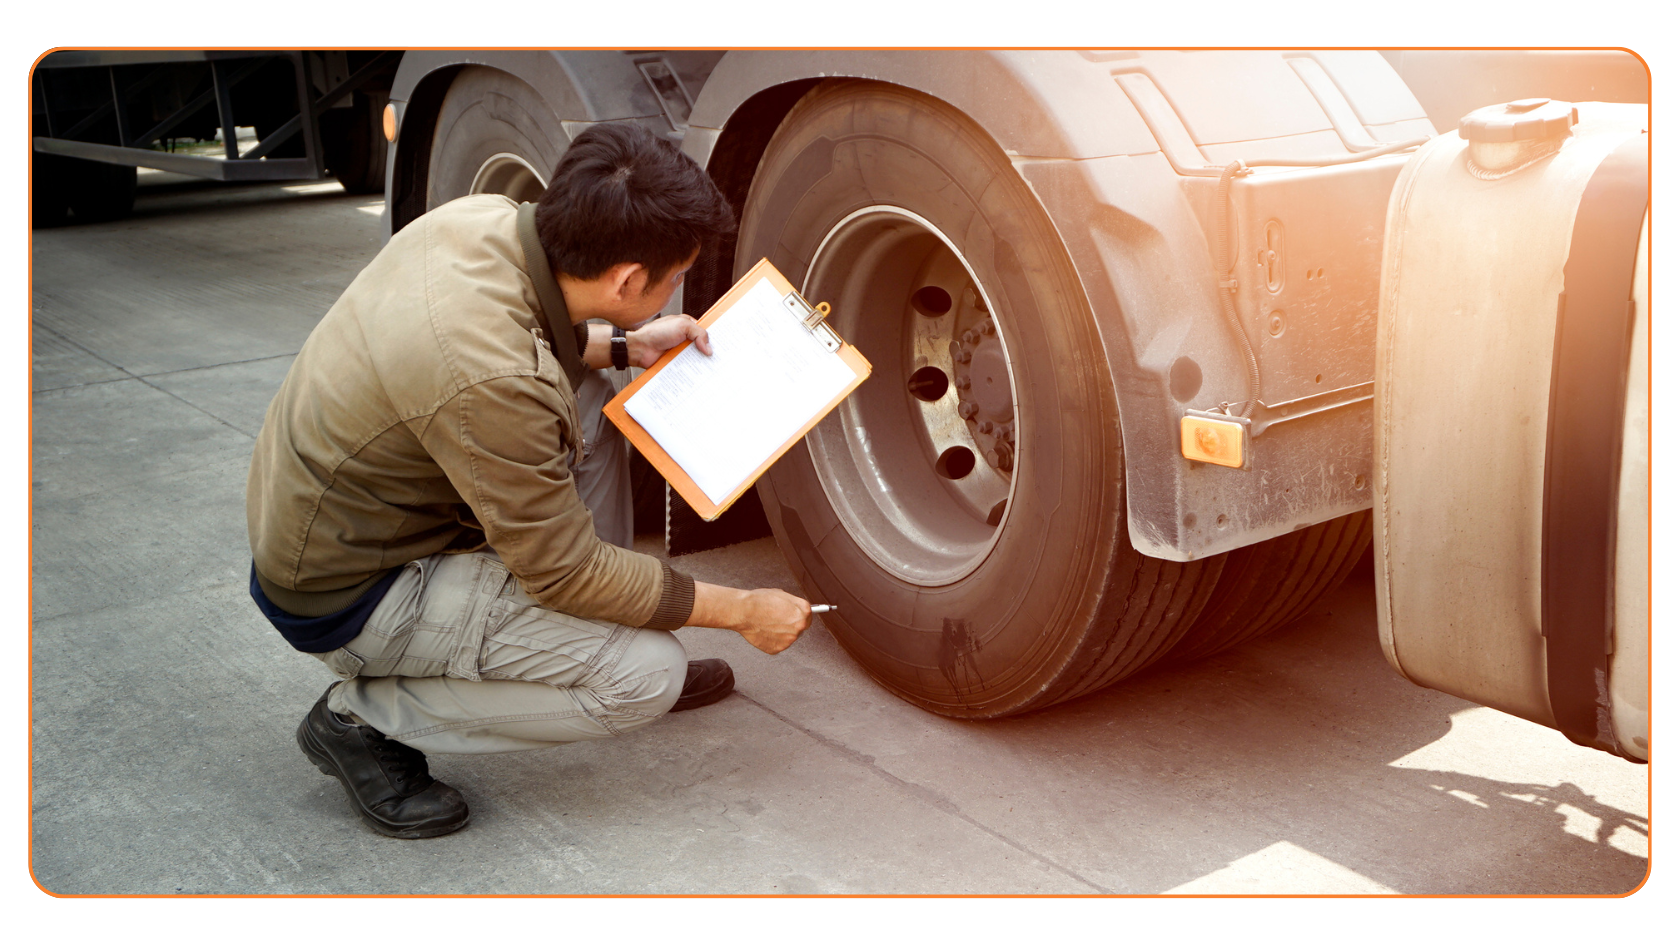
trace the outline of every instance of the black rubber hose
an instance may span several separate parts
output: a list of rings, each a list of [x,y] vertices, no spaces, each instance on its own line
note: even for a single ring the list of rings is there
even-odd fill
[[[1289,167],[1328,166],[1355,163],[1414,147],[1427,143],[1430,139],[1425,137],[1395,143],[1350,155],[1330,157],[1300,158],[1260,158],[1237,163],[1245,163],[1249,166],[1278,166]]]
[[[1428,142],[1430,138],[1418,138],[1389,144],[1352,154],[1299,158],[1269,158],[1247,159],[1243,162],[1248,166],[1307,167],[1333,166],[1357,163],[1419,146]],[[1193,177],[1216,177],[1222,172],[1219,168],[1208,166],[1177,168],[1179,175]]]
[[[1227,323],[1238,341],[1245,356],[1248,376],[1248,397],[1237,416],[1248,417],[1260,397],[1260,370],[1256,353],[1245,331],[1235,304],[1235,295],[1238,285],[1234,272],[1235,260],[1230,258],[1230,194],[1233,178],[1248,171],[1243,161],[1238,160],[1225,167],[1220,176],[1216,194],[1218,206],[1218,223],[1216,231],[1216,255],[1220,275],[1219,288],[1222,307]]]

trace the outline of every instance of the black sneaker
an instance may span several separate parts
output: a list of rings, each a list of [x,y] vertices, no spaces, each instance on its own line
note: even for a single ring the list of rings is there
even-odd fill
[[[431,777],[423,752],[388,738],[370,726],[354,724],[326,707],[330,685],[297,728],[297,742],[304,753],[323,773],[339,779],[364,822],[383,835],[408,839],[444,835],[466,826],[471,812],[459,791]]]
[[[715,658],[689,662],[685,681],[681,695],[670,711],[677,712],[702,707],[719,701],[733,691],[734,681],[732,670],[724,660]]]

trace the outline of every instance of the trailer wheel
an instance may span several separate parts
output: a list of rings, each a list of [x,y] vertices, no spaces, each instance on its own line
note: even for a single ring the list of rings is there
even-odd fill
[[[388,91],[369,92],[353,92],[350,107],[330,109],[320,116],[325,162],[327,169],[341,184],[346,192],[358,194],[379,193],[384,191],[387,145],[383,132],[382,113],[388,98]]]
[[[1221,562],[1168,563],[1136,554],[1127,536],[1118,405],[1104,349],[1072,264],[1048,219],[996,143],[962,114],[928,97],[891,86],[842,79],[817,86],[793,108],[768,145],[744,205],[736,261],[737,274],[766,256],[812,300],[832,303],[831,323],[873,363],[873,376],[774,466],[758,487],[778,543],[811,599],[841,605],[822,619],[842,645],[881,685],[918,706],[952,717],[990,718],[1041,708],[1097,690],[1151,663],[1187,628],[1213,589]]]
[[[559,120],[538,93],[523,82],[503,72],[485,67],[470,67],[457,74],[442,102],[432,142],[427,187],[427,210],[461,196],[480,193],[500,193],[519,201],[537,201],[569,140]]]
[[[1176,643],[1166,658],[1176,664],[1199,659],[1260,637],[1299,619],[1310,607],[1342,583],[1372,541],[1371,512],[1361,511],[1227,553],[1223,571],[1211,599],[1183,638]]]

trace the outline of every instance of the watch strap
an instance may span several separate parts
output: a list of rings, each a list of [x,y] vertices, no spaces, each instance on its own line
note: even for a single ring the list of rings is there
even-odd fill
[[[611,345],[611,359],[613,367],[618,370],[624,370],[629,367],[628,346],[627,335],[622,328],[614,326],[612,330]]]

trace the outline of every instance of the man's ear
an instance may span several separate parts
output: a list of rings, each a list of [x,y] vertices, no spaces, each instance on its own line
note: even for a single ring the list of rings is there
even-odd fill
[[[611,266],[606,272],[613,299],[620,301],[627,301],[639,297],[646,287],[647,273],[644,264],[633,262],[624,262]]]

